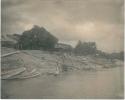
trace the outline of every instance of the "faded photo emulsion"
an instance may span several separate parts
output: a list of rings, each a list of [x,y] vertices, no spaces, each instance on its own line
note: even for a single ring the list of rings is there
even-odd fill
[[[1,98],[4,99],[123,99],[124,97],[124,0],[1,0]]]

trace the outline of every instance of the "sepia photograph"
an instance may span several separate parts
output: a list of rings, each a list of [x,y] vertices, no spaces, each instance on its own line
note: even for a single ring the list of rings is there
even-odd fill
[[[124,99],[124,0],[1,0],[1,99]]]

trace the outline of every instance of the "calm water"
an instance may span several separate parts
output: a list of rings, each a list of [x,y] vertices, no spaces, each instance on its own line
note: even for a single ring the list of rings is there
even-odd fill
[[[124,76],[123,71],[123,67],[116,67],[118,68],[114,68],[106,69],[102,71],[83,71],[67,72],[62,74],[58,76],[48,75],[42,75],[39,77],[22,80],[7,80],[2,81],[2,94],[3,98],[16,98],[23,99],[21,98],[28,99],[26,98],[36,99],[41,98],[39,99],[45,98],[50,99],[48,98],[54,99],[58,98],[63,99],[61,98],[66,99],[64,98],[70,99],[75,98],[73,99],[79,98],[83,99],[88,98],[94,98],[92,99],[98,98],[103,99],[109,98],[107,99],[116,98],[123,98],[124,83],[123,76]]]

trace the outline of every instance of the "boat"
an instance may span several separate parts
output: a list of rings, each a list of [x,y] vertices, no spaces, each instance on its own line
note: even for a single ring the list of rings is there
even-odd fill
[[[29,72],[25,71],[22,73],[9,78],[10,79],[22,79],[31,78],[39,75],[42,74],[35,69],[34,69]]]
[[[27,69],[25,67],[21,67],[21,68],[12,69],[7,71],[2,72],[1,77],[3,79],[7,79],[14,76],[19,74],[25,71]]]

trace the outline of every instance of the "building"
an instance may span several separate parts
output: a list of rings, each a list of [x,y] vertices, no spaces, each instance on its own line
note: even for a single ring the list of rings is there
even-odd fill
[[[2,35],[1,44],[2,47],[7,47],[14,48],[16,43],[17,43],[17,40],[13,38],[15,37],[12,35],[7,35],[9,34],[5,35]]]
[[[62,43],[58,43],[55,45],[55,49],[58,51],[71,52],[72,50],[72,46],[67,44]]]

